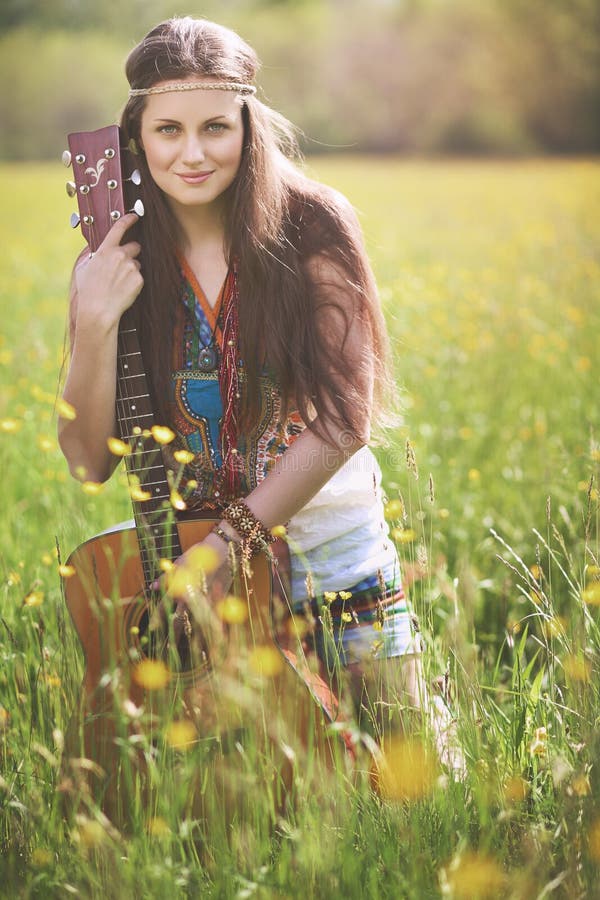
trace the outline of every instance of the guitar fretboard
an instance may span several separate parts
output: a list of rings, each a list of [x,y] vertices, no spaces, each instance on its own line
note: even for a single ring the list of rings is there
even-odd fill
[[[117,420],[121,439],[129,445],[132,451],[125,458],[132,499],[137,535],[147,591],[160,572],[160,559],[172,560],[182,554],[179,536],[170,497],[171,491],[160,447],[150,433],[154,418],[149,390],[139,340],[132,314],[129,310],[122,317],[119,331],[117,365]]]

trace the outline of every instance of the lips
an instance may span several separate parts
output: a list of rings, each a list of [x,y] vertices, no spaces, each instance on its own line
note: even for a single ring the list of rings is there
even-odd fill
[[[187,184],[200,184],[207,180],[213,173],[212,169],[211,171],[206,172],[186,173],[177,173],[180,178]]]

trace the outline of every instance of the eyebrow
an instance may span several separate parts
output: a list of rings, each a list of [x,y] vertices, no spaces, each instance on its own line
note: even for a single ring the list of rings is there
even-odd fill
[[[233,117],[228,114],[222,114],[212,117],[211,117],[203,122],[203,124],[209,124],[218,120],[221,119],[231,120]],[[161,122],[173,124],[181,124],[180,120],[175,119],[171,118],[165,118],[161,117],[154,120],[156,122]]]

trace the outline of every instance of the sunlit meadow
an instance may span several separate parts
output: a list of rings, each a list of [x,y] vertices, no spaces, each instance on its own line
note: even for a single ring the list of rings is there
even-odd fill
[[[346,787],[348,807],[342,819],[316,801],[277,825],[276,833],[247,834],[234,845],[217,837],[208,862],[197,854],[191,822],[163,772],[163,802],[151,810],[136,809],[134,832],[126,838],[91,807],[66,827],[56,800],[63,737],[80,685],[83,660],[61,596],[59,568],[75,545],[129,514],[128,493],[119,474],[104,489],[73,483],[57,447],[55,406],[63,358],[67,281],[81,238],[67,226],[71,210],[60,165],[1,167],[2,329],[0,336],[0,457],[5,511],[1,550],[0,687],[0,895],[29,897],[343,897],[477,898],[594,897],[600,877],[599,669],[600,566],[598,536],[600,453],[599,341],[600,325],[600,169],[595,161],[413,162],[345,157],[312,161],[311,170],[346,193],[359,211],[379,283],[393,345],[402,423],[377,436],[388,498],[387,514],[402,557],[406,585],[422,623],[428,679],[446,687],[466,765],[458,774],[432,768],[415,743],[390,747],[379,798],[361,784]],[[166,741],[186,759],[186,735],[171,724]]]

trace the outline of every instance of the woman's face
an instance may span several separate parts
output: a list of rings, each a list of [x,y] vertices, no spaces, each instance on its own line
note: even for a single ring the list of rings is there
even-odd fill
[[[241,102],[238,94],[232,91],[198,89],[148,95],[141,121],[141,142],[152,178],[169,199],[175,212],[178,206],[188,207],[210,205],[216,201],[235,179],[241,162],[244,134]]]

